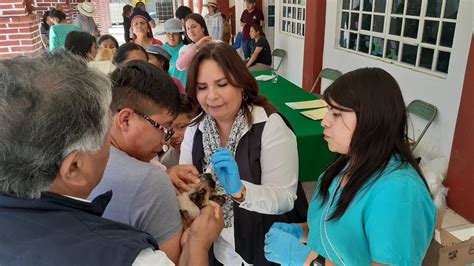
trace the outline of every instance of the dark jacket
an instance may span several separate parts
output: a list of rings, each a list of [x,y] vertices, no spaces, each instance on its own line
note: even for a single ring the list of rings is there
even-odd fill
[[[299,223],[306,222],[308,205],[307,200],[300,182],[298,182],[297,197],[295,201],[293,210],[281,215],[274,215],[262,214],[244,209],[239,207],[238,203],[234,202],[234,226],[235,248],[237,253],[248,263],[256,265],[275,265],[264,258],[264,242],[265,236],[274,222]],[[256,184],[261,184],[261,169],[260,162],[261,140],[265,122],[253,124],[249,131],[242,136],[237,147],[235,157],[239,168],[240,176],[246,181]],[[202,144],[202,132],[197,129],[194,138],[192,153],[193,163],[198,170],[202,172],[204,156],[204,152]],[[286,124],[291,128],[285,118],[282,117]]]
[[[7,195],[0,195],[0,265],[131,265],[142,250],[148,248],[159,248],[152,236],[130,226],[105,219],[100,217],[112,196],[112,192],[110,191],[98,197],[91,203],[76,200],[49,192],[43,193],[40,199],[25,199]]]

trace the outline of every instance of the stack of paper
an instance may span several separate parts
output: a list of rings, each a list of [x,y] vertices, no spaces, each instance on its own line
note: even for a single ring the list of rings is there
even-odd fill
[[[327,112],[328,112],[328,108],[324,107],[326,108],[323,108],[312,110],[301,112],[301,114],[313,120],[319,120],[323,119]]]
[[[272,76],[270,75],[258,75],[260,76],[256,76],[255,79],[258,81],[268,81],[272,79]]]
[[[286,105],[295,110],[304,109],[310,109],[326,107],[328,105],[327,104],[323,99],[319,99],[317,100],[304,101],[296,102],[289,102],[285,103]]]

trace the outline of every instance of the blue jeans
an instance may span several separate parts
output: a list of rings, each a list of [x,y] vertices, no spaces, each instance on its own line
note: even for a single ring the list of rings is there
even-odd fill
[[[254,40],[250,39],[251,40],[246,40],[242,39],[242,50],[244,54],[244,59],[247,59],[251,57],[251,54],[254,48]]]

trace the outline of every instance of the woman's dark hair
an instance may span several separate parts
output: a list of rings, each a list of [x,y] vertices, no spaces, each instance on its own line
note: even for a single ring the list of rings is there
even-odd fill
[[[53,9],[52,11],[51,9],[50,16],[52,18],[56,18],[60,20],[58,21],[62,21],[66,19],[66,14],[63,12],[59,10],[55,9]]]
[[[113,59],[113,62],[117,65],[121,64],[125,61],[126,61],[128,57],[128,53],[134,50],[138,50],[144,53],[147,59],[148,59],[148,54],[143,47],[137,44],[133,43],[125,43],[118,47],[118,48]]]
[[[196,106],[192,104],[186,96],[187,95],[181,94],[180,97],[180,103],[179,114],[183,114],[187,115],[190,119],[195,117],[196,113]]]
[[[188,15],[192,13],[192,11],[189,7],[185,6],[182,6],[178,7],[175,13],[175,16],[179,19],[181,20],[186,18]]]
[[[123,18],[127,17],[127,13],[128,14],[132,11],[133,7],[132,6],[127,4],[128,5],[123,6],[123,12],[122,14]]]
[[[114,43],[116,48],[120,47],[119,46],[118,42],[112,35],[106,34],[100,37],[98,41],[98,45],[100,46],[103,41],[108,40],[112,40]]]
[[[354,111],[357,119],[357,123],[351,141],[348,154],[339,154],[335,157],[322,176],[318,193],[323,203],[328,201],[329,188],[336,178],[341,175],[347,175],[348,181],[342,188],[342,193],[337,203],[336,210],[331,214],[330,219],[338,219],[343,215],[359,191],[368,183],[378,179],[393,155],[399,156],[401,164],[410,164],[418,173],[426,185],[426,181],[409,147],[407,135],[407,116],[405,104],[398,83],[390,74],[380,68],[363,68],[349,72],[335,80],[324,92],[323,97],[332,108],[344,111]]]
[[[65,48],[73,53],[78,55],[86,59],[88,59],[88,54],[90,53],[92,45],[96,45],[96,38],[90,34],[85,32],[73,31],[66,36],[65,43]]]
[[[50,13],[51,13],[50,11],[46,11],[43,13],[42,20],[42,25],[43,29],[47,31],[48,30],[50,29],[50,24],[49,26],[47,22],[48,18],[49,16],[50,18]]]
[[[259,35],[260,36],[266,38],[266,35],[262,28],[259,24],[254,24],[251,26]]]
[[[149,56],[153,56],[159,61],[160,61],[163,65],[162,69],[167,72],[169,71],[170,65],[169,60],[165,57],[163,55],[151,53],[148,53]]]
[[[145,10],[146,8],[146,7],[144,3],[145,2],[139,1],[135,4],[135,7],[142,9],[144,11],[147,11]]]
[[[184,23],[186,39],[187,38],[190,44],[194,42],[188,37],[186,29],[186,22],[190,19],[196,21],[204,30],[204,34],[205,36],[209,36],[209,33],[204,19],[200,14],[194,13],[192,13],[187,16],[186,17]]]
[[[186,87],[186,94],[193,105],[198,106],[198,111],[202,113],[195,118],[194,123],[198,123],[204,118],[204,114],[197,100],[197,80],[200,66],[204,60],[212,60],[216,62],[222,70],[227,80],[232,86],[243,89],[243,96],[242,105],[248,123],[251,124],[252,120],[250,106],[255,105],[263,107],[268,111],[276,111],[276,108],[270,103],[266,97],[259,95],[259,88],[256,80],[251,74],[243,61],[237,53],[235,49],[228,44],[223,42],[214,42],[206,45],[197,52],[194,56],[188,71]]]

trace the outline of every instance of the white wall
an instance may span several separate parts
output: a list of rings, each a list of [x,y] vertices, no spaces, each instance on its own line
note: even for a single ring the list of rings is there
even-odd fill
[[[415,99],[421,99],[437,106],[438,110],[438,116],[425,135],[419,146],[420,152],[433,156],[443,156],[449,159],[463,84],[464,76],[474,23],[473,18],[473,5],[472,0],[461,0],[458,15],[458,20],[456,28],[450,62],[449,73],[446,78],[437,77],[433,75],[418,72],[411,69],[399,66],[346,51],[336,49],[337,39],[336,31],[338,6],[336,0],[327,0],[325,38],[323,60],[323,67],[329,67],[339,69],[344,73],[362,67],[380,67],[392,74],[398,82],[402,90],[406,104]],[[323,83],[323,87],[328,84]]]
[[[272,50],[276,48],[285,49],[287,52],[287,57],[280,67],[279,74],[281,75],[295,84],[301,87],[302,85],[303,62],[304,54],[304,39],[295,37],[279,32],[280,25],[279,20],[280,8],[281,8],[280,4],[281,0],[263,0],[262,7],[265,18],[265,26],[264,30],[266,34]],[[235,0],[236,14],[236,32],[240,31],[240,16],[245,8],[244,0]],[[271,28],[268,27],[268,13],[267,5],[275,3],[275,27]]]
[[[268,27],[268,5],[280,1],[278,0],[263,0],[262,3],[262,11],[264,15],[265,22],[264,27],[264,31],[271,48],[274,49],[274,35],[275,27]],[[236,14],[235,18],[236,24],[236,32],[238,32],[242,30],[240,26],[240,18],[242,13],[245,9],[245,4],[244,0],[235,0],[235,9]]]
[[[280,30],[281,26],[280,21],[281,8],[282,8],[280,4],[281,0],[275,0],[275,31],[274,44],[275,48],[283,49],[287,51],[287,57],[280,67],[279,74],[298,86],[302,87],[302,75],[303,71],[304,51],[304,38],[300,38],[289,35],[281,32]],[[317,0],[310,0],[315,1]]]

